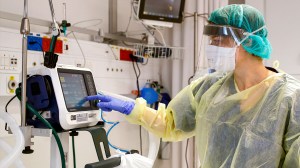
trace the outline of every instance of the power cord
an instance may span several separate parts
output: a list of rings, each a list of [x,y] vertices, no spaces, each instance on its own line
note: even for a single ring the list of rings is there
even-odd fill
[[[146,62],[145,63],[141,63],[141,65],[145,66],[146,64],[147,66],[149,58],[146,58]]]
[[[8,106],[17,96],[16,95],[14,96],[9,100],[5,106],[5,112],[8,113],[8,109],[7,111]],[[9,131],[7,124],[6,122],[5,124],[5,130],[8,131]]]
[[[136,76],[136,83],[138,92],[136,93],[138,93],[137,97],[140,97],[139,79],[139,78],[141,74],[141,73],[136,57],[135,57],[132,55],[130,55],[130,57],[132,61],[133,68]],[[140,142],[140,146],[141,156],[143,152],[142,145],[143,147],[142,143],[143,145],[142,136],[142,128],[143,127],[139,126],[139,130]],[[136,63],[136,68],[135,66]],[[137,66],[137,71],[136,69]],[[138,69],[138,74],[137,72]]]
[[[141,75],[140,69],[138,65],[136,57],[135,57],[132,55],[130,55],[130,57],[132,61],[133,68],[136,76],[136,82],[138,93],[137,97],[140,97],[140,93],[139,82],[140,73]],[[138,70],[138,74],[135,66],[135,62]]]

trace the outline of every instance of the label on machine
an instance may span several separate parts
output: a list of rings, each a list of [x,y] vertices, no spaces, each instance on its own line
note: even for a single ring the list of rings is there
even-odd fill
[[[81,114],[77,114],[76,117],[77,122],[78,122],[88,121],[88,114],[87,113],[83,113]]]

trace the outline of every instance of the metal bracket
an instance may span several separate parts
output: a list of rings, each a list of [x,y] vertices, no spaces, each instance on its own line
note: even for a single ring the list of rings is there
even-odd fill
[[[93,127],[78,129],[75,131],[87,131],[91,134],[94,144],[98,158],[99,161],[103,161],[104,160],[101,147],[100,145],[101,141],[103,144],[106,157],[107,158],[111,156],[108,143],[108,139],[107,138],[105,128],[104,130],[103,126],[95,126]]]
[[[46,129],[36,128],[32,128],[32,135],[35,136],[48,137],[52,137],[52,130],[50,129]]]
[[[87,131],[91,134],[95,147],[99,162],[92,163],[85,165],[85,168],[110,168],[114,167],[119,166],[121,162],[121,158],[120,157],[116,157],[104,160],[100,143],[103,143],[104,150],[105,152],[106,158],[108,158],[111,156],[105,129],[104,130],[103,126],[96,126],[92,127],[79,129],[76,129],[76,131]]]
[[[98,31],[86,29],[87,28],[76,27],[72,26],[67,29],[71,32],[71,31],[84,34],[90,35],[93,37],[98,37],[115,40],[122,41],[124,41],[134,43],[146,43],[146,42],[140,39],[131,38],[124,36],[126,35],[120,34],[104,33],[104,35]],[[6,12],[0,11],[0,18],[8,20],[20,22],[23,16],[19,15]],[[30,24],[33,25],[37,25],[50,28],[52,23],[51,21],[47,21],[40,19],[33,18],[29,18],[30,20]],[[56,23],[59,25],[61,25],[60,21]]]

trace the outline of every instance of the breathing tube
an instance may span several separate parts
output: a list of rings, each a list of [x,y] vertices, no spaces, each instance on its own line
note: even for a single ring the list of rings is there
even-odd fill
[[[15,142],[16,140],[15,146],[12,148],[4,141],[0,139],[0,146],[7,154],[7,155],[4,159],[0,161],[0,167],[9,167],[14,161],[15,163],[15,165],[19,167],[24,167],[23,163],[19,160],[19,157],[21,153],[24,148],[24,145],[25,143],[23,134],[19,126],[16,122],[13,117],[11,117],[8,113],[2,112],[0,114],[0,118],[6,122],[7,122],[11,130],[15,137]]]
[[[66,168],[66,166],[64,154],[62,144],[57,133],[50,123],[40,115],[40,113],[33,108],[30,104],[26,103],[26,108],[32,113],[37,116],[37,118],[43,122],[48,128],[52,130],[52,133],[57,143],[59,150],[61,159],[62,167],[62,168]],[[21,88],[17,88],[16,90],[16,94],[19,100],[21,101]]]

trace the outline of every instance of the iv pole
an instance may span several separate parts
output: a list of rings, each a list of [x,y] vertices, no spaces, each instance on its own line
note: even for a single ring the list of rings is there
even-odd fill
[[[21,93],[22,98],[21,105],[21,126],[24,127],[25,127],[26,119],[26,92],[27,80],[26,82],[27,76],[27,37],[30,32],[30,23],[28,17],[28,0],[24,0],[24,10],[23,17],[21,23],[20,33],[21,33],[23,38],[22,39],[22,95]]]
[[[20,34],[22,34],[22,75],[21,80],[22,78],[21,95],[21,129],[23,133],[25,142],[25,148],[22,152],[26,154],[34,153],[33,152],[33,151],[30,147],[32,144],[31,140],[32,134],[32,127],[26,125],[26,97],[27,77],[27,38],[30,32],[30,24],[28,16],[28,0],[24,0],[24,8],[23,17],[21,21]]]
[[[199,52],[198,46],[199,48],[199,41],[198,37],[199,33],[198,21],[199,21],[198,17],[203,17],[207,20],[208,19],[203,16],[208,15],[207,13],[199,14],[198,12],[194,12],[194,14],[183,13],[186,14],[185,18],[192,17],[194,17],[194,60],[194,64],[193,68],[194,74],[192,77],[194,76],[197,70],[197,60]],[[196,158],[197,152],[194,150],[192,154],[193,162],[193,167],[196,167],[197,163],[197,159]],[[192,144],[195,148],[196,145],[195,140],[195,138],[192,138]],[[188,141],[187,143],[189,143]]]

